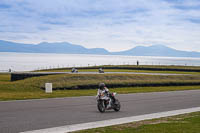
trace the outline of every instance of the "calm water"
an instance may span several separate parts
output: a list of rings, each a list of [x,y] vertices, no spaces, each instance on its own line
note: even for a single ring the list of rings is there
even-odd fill
[[[105,55],[82,55],[60,54],[51,54],[29,53],[12,53],[0,52],[0,71],[8,71],[9,68],[13,70],[14,71],[26,71],[50,68],[67,67],[79,67],[83,66],[108,65],[120,65],[124,64],[135,65],[137,60],[139,61],[141,65],[179,65],[196,66],[200,66],[200,58],[189,58],[161,57],[157,57],[135,56],[127,56]]]

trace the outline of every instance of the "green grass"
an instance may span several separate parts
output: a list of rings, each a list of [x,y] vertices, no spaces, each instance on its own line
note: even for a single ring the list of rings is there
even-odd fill
[[[106,69],[103,71],[108,72],[129,72],[144,73],[159,73],[174,74],[200,74],[199,72],[188,72],[174,71],[157,71],[153,70],[155,71],[145,70],[135,70],[121,69]],[[85,69],[84,71],[86,71]]]
[[[75,133],[199,133],[200,131],[200,112],[196,112],[194,113],[186,114],[175,116],[157,119],[150,120],[144,121],[136,122],[125,124],[100,128],[85,130],[74,132]]]
[[[142,68],[140,69],[145,68],[152,68],[166,70],[166,69],[170,69],[174,70],[172,69],[183,70],[200,70],[200,67],[198,66],[180,66],[172,65],[168,66],[164,65],[138,65],[140,66],[134,65],[106,65],[101,67],[110,68],[114,68],[112,67],[119,68],[126,68],[135,69]]]
[[[88,80],[92,80],[96,79],[95,84],[97,84],[103,79],[101,79],[103,75],[99,76],[95,75],[86,76],[82,75],[53,75],[41,77],[28,78],[28,79],[18,81],[14,82],[10,82],[10,75],[8,74],[0,74],[0,100],[13,100],[30,99],[49,98],[62,97],[66,97],[87,96],[92,96],[96,95],[97,89],[77,90],[59,90],[55,91],[54,90],[52,94],[47,94],[40,88],[47,82],[53,82],[53,86],[57,85],[58,86],[68,85],[75,86],[79,83],[79,84],[83,83],[85,84],[91,81]],[[114,88],[116,89],[110,88],[111,93],[112,92],[116,92],[120,94],[134,93],[149,92],[173,91],[184,90],[191,90],[200,89],[200,86],[173,86],[169,87],[132,87]],[[116,76],[111,75],[107,75],[104,79],[106,82],[106,78],[108,83],[113,80],[114,80],[119,83],[119,80],[130,80],[130,79],[134,81],[135,77],[135,81],[143,79],[144,81],[146,77],[145,75],[145,77],[141,75],[138,77],[135,75],[128,77],[126,77],[131,75],[120,75]],[[156,78],[162,78],[160,77],[155,77],[153,76],[149,78],[155,78],[155,80],[159,80]],[[185,78],[181,77],[181,80]],[[72,80],[76,80],[73,83]],[[194,77],[189,77],[192,78],[196,78]]]
[[[165,84],[169,85],[172,83],[200,83],[200,75],[172,76],[146,75],[116,74],[69,74],[53,75],[45,76],[30,78],[13,82],[10,81],[10,74],[0,74],[0,100],[11,100],[28,99],[45,98],[62,97],[85,96],[89,96],[96,95],[97,88],[93,88],[90,86],[97,86],[101,82],[105,82],[111,90],[113,92],[117,92],[121,94],[133,93],[148,92],[172,91],[179,90],[189,90],[200,89],[200,85],[198,86],[179,86],[157,87],[139,87],[135,86],[131,87],[123,87],[119,88],[118,85],[122,85],[139,84],[139,85],[146,84]],[[51,94],[47,94],[41,89],[47,81],[53,83],[53,88],[74,88],[75,90],[59,90],[55,91]],[[84,90],[76,90],[79,86],[87,87],[91,89]],[[114,87],[115,84],[115,89],[109,87]]]
[[[10,82],[10,74],[8,73],[0,73],[0,83],[5,82]]]
[[[25,91],[28,87],[28,90],[32,89],[35,90],[40,89],[44,87],[45,83],[49,83],[47,82],[53,83],[53,88],[57,88],[64,89],[66,88],[71,89],[82,89],[80,88],[88,89],[92,89],[97,88],[99,83],[101,82],[105,82],[106,83],[108,87],[115,87],[136,86],[153,86],[157,85],[164,86],[170,86],[171,84],[178,85],[182,85],[182,83],[187,83],[188,85],[198,83],[200,83],[200,76],[198,75],[175,75],[171,76],[161,75],[148,75],[126,74],[59,74],[57,75],[53,75],[37,77],[29,78],[26,79],[13,82],[6,82],[2,84],[1,83],[0,89],[1,89],[5,88],[9,86],[10,91],[11,90],[17,90],[21,89]]]
[[[64,97],[69,97],[88,96],[95,96],[97,92],[97,90],[93,89],[94,90],[91,89],[87,90],[57,90],[52,92],[54,93],[46,93],[42,90],[38,90],[20,91],[22,90],[16,91],[0,91],[0,101],[10,100],[14,100],[33,99],[49,98]],[[111,92],[116,92],[119,94],[138,93],[157,92],[172,91],[191,90],[196,90],[200,89],[200,86],[173,86],[169,87],[134,87],[120,88],[110,89]]]

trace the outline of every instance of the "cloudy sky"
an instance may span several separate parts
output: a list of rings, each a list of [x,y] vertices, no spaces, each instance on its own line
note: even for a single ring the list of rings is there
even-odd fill
[[[129,49],[139,45],[149,46],[153,44],[160,44],[181,50],[194,51],[200,51],[200,0],[0,0],[0,39],[18,42],[28,43],[53,42],[69,42],[75,44],[80,44],[88,48],[103,47],[110,51],[117,51]]]

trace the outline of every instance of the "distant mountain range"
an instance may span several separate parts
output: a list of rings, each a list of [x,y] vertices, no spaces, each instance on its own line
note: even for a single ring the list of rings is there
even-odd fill
[[[125,55],[142,56],[159,56],[176,57],[200,57],[200,52],[194,52],[182,51],[167,47],[163,45],[153,45],[151,46],[146,47],[144,46],[138,46],[129,50],[119,52],[115,52],[112,54],[121,55]]]
[[[144,46],[138,46],[129,50],[117,52],[110,52],[103,48],[86,48],[80,45],[77,45],[66,42],[60,42],[52,43],[44,42],[37,44],[28,44],[18,43],[7,41],[0,40],[0,52],[15,52],[34,53],[55,53],[74,54],[91,54],[110,55],[122,55],[141,56],[158,56],[177,57],[200,57],[200,52],[192,52],[182,51],[170,48],[163,45],[154,45],[146,47]]]
[[[75,54],[108,54],[110,53],[106,50],[102,48],[94,48],[88,49],[82,46],[68,43],[66,42],[52,43],[44,42],[34,45],[36,44],[29,44],[17,43],[6,41],[0,40],[0,52],[17,52],[34,53],[58,53]]]

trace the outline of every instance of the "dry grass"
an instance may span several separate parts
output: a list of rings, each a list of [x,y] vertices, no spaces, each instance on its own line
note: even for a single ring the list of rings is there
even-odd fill
[[[177,84],[182,83],[200,83],[200,76],[196,75],[178,76],[164,76],[142,75],[118,74],[107,74],[103,75],[99,74],[90,75],[76,74],[52,75],[39,77],[29,78],[20,81],[10,82],[10,74],[0,74],[0,100],[6,100],[25,99],[44,98],[61,97],[84,96],[91,96],[96,94],[96,88],[100,82],[105,82],[111,90],[117,92],[121,94],[133,93],[148,92],[171,91],[178,90],[189,90],[200,89],[200,86],[174,86],[168,87],[170,86],[162,87],[135,87],[137,86],[129,87],[121,87],[123,86],[130,85],[157,84],[164,84],[169,85],[173,83]],[[47,94],[41,89],[47,81],[53,83],[53,88],[74,88],[75,90],[67,90],[55,91],[51,94]],[[80,90],[75,89],[76,88],[81,87],[79,86],[91,88],[90,89]],[[116,87],[114,89],[109,87]]]

